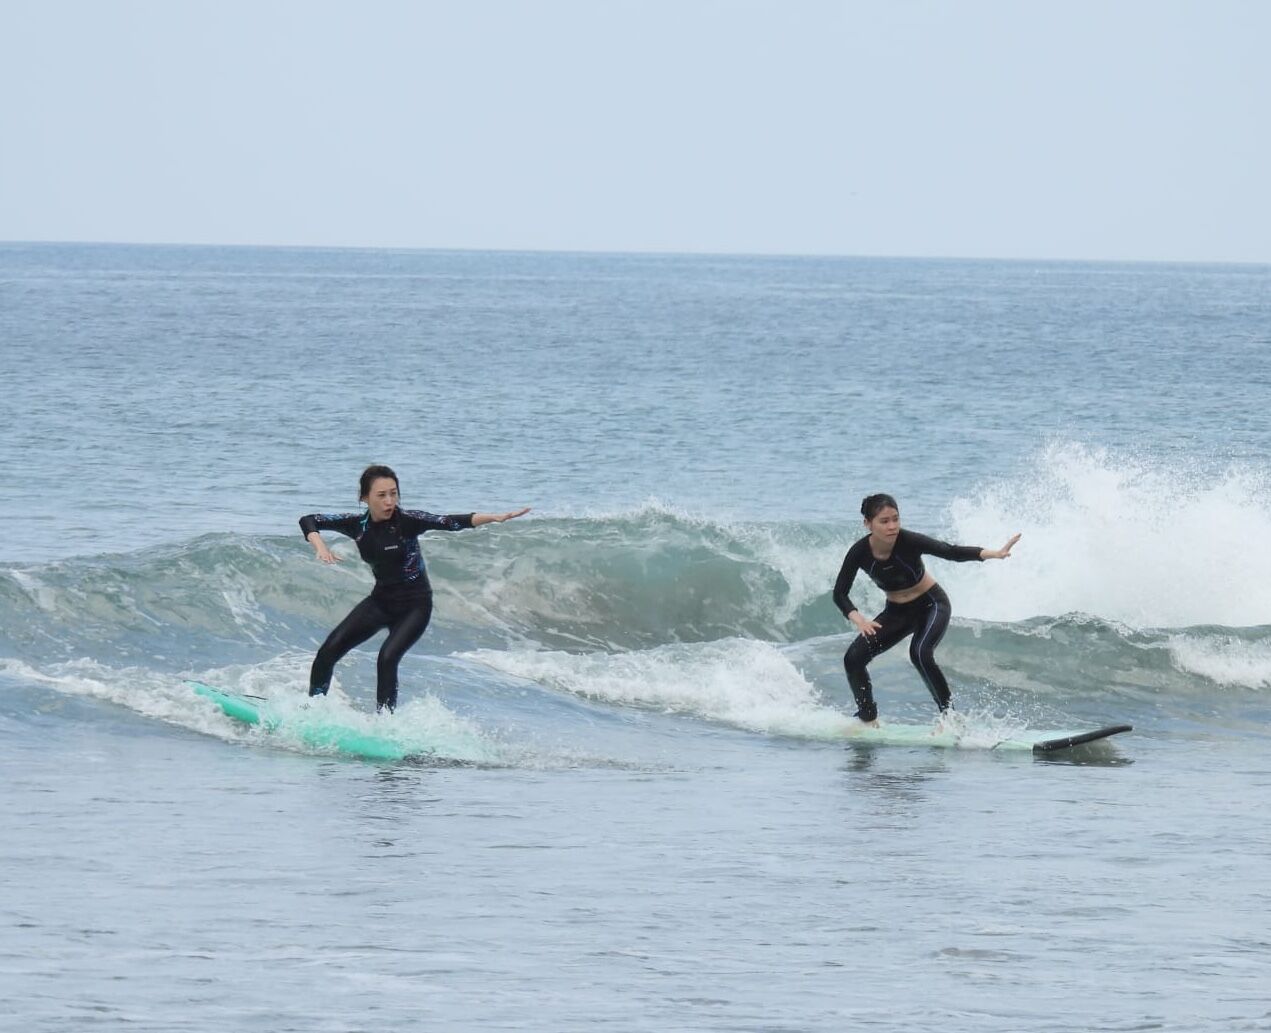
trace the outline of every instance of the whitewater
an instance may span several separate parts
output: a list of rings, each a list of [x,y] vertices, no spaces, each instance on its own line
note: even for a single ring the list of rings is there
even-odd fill
[[[0,990],[25,1030],[170,1029],[900,1030],[1271,1029],[1268,834],[1258,814],[1271,799],[1271,428],[1265,414],[1271,269],[1247,267],[0,245],[0,345],[13,387],[0,435]],[[327,707],[348,727],[412,743],[411,763],[364,762],[235,722],[189,690],[189,679],[271,698],[292,722],[310,720],[305,691],[315,647],[372,584],[350,541],[330,538],[346,563],[317,564],[295,521],[303,512],[352,509],[358,472],[371,461],[397,468],[406,506],[447,513],[534,505],[531,518],[421,540],[437,599],[432,627],[402,664],[401,709],[374,715],[374,641],[341,662]],[[939,649],[969,749],[856,746],[842,656],[852,636],[828,595],[846,548],[860,535],[859,498],[880,489],[899,496],[904,524],[953,542],[993,547],[1023,533],[1009,562],[928,565],[953,600],[953,623]],[[1046,760],[973,748],[994,734],[1133,723],[1132,735]],[[871,666],[884,721],[932,723],[931,700],[900,647]],[[860,580],[855,594],[881,609],[881,595]]]

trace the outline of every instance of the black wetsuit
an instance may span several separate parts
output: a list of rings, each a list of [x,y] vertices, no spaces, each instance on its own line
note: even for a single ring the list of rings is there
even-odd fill
[[[950,691],[945,677],[934,660],[934,650],[947,629],[951,613],[949,598],[937,584],[924,594],[905,604],[888,601],[883,611],[873,619],[882,626],[874,636],[861,635],[851,643],[844,657],[845,670],[857,705],[857,716],[864,721],[874,721],[878,715],[866,664],[911,634],[910,658],[942,712],[950,706]],[[959,562],[981,560],[981,548],[951,545],[901,528],[889,559],[879,561],[871,551],[869,535],[859,540],[848,550],[834,588],[833,599],[845,617],[858,608],[848,596],[858,571],[862,571],[886,592],[903,591],[920,583],[925,575],[922,554]]]
[[[395,709],[397,698],[397,668],[406,651],[421,637],[429,622],[432,610],[432,593],[417,536],[429,530],[456,531],[473,527],[472,514],[440,516],[422,511],[396,510],[388,520],[378,522],[371,520],[368,512],[344,514],[309,514],[299,520],[304,537],[315,531],[334,531],[355,539],[361,556],[371,567],[376,581],[372,592],[347,615],[321,645],[311,668],[310,696],[327,693],[335,665],[346,654],[385,627],[390,630],[377,659],[377,708]]]

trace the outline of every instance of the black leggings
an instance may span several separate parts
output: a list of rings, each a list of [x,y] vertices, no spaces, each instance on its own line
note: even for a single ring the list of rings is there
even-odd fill
[[[328,636],[318,651],[311,669],[309,696],[326,695],[336,663],[350,651],[384,628],[389,628],[389,633],[379,652],[377,662],[377,709],[394,710],[397,702],[398,666],[403,656],[418,640],[428,626],[432,610],[432,596],[430,592],[391,605],[370,596],[357,605]]]
[[[866,669],[868,663],[911,634],[910,657],[940,710],[945,712],[950,706],[950,691],[944,675],[934,660],[934,651],[947,629],[951,614],[950,602],[946,593],[937,585],[910,603],[898,604],[889,601],[884,609],[874,620],[883,627],[873,636],[860,635],[852,642],[843,658],[848,680],[858,708],[857,715],[863,722],[877,719],[877,706],[873,698],[871,681]]]

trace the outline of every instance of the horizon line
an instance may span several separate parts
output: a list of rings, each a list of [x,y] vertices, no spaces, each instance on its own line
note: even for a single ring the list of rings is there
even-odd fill
[[[317,251],[409,252],[414,253],[593,256],[626,257],[777,259],[822,259],[1077,264],[1146,265],[1269,266],[1271,260],[1194,258],[1112,258],[937,254],[820,252],[770,251],[738,251],[578,248],[443,246],[360,244],[231,243],[206,241],[45,239],[40,240],[0,239],[0,246],[59,246]]]

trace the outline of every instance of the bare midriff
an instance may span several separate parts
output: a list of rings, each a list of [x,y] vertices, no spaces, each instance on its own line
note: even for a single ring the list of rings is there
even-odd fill
[[[885,592],[888,602],[903,604],[911,602],[923,595],[937,584],[930,572],[924,572],[922,579],[915,585],[907,589]]]

